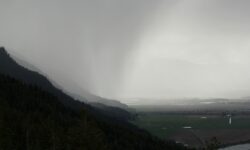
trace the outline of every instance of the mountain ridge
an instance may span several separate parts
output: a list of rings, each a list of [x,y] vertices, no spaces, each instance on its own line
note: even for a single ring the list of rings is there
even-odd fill
[[[70,96],[62,90],[61,89],[54,86],[49,79],[38,72],[26,69],[26,68],[18,64],[8,53],[3,46],[0,49],[0,73],[10,76],[14,78],[22,81],[26,83],[26,84],[37,85],[43,89],[44,90],[49,92],[58,97],[61,102],[67,107],[78,110],[82,108],[83,107],[87,107],[91,112],[97,116],[101,114],[117,120],[121,120],[123,121],[133,119],[134,114],[131,113],[126,110],[121,108],[113,109],[109,108],[110,106],[103,105],[103,107],[97,107],[93,109],[92,106]],[[109,111],[113,110],[116,112]]]
[[[13,76],[11,72],[16,72],[15,75],[16,78],[23,80],[28,83],[33,84],[37,84],[48,90],[53,92],[60,93],[60,92],[56,91],[51,87],[56,87],[60,89],[61,92],[65,93],[66,93],[77,100],[87,103],[91,105],[93,104],[91,103],[101,103],[108,106],[114,107],[118,107],[122,109],[129,110],[127,105],[115,100],[111,100],[100,97],[85,91],[85,95],[87,95],[87,97],[80,96],[75,94],[72,94],[63,89],[61,86],[52,80],[51,80],[46,76],[42,75],[45,74],[41,72],[38,68],[19,58],[14,56],[14,57],[11,56],[4,47],[0,47],[0,59],[2,63],[0,65],[0,72],[8,74]],[[33,75],[31,75],[25,70],[29,70]],[[19,68],[15,67],[19,64]],[[41,76],[43,76],[43,79],[41,79]],[[2,62],[5,61],[5,63]]]
[[[187,148],[172,141],[163,141],[155,137],[150,135],[147,131],[140,129],[128,121],[132,117],[128,112],[116,107],[109,107],[105,106],[101,109],[98,108],[103,106],[94,107],[74,99],[55,87],[44,77],[38,73],[27,70],[13,61],[6,51],[0,50],[0,150],[45,150],[107,150],[154,150],[186,150]],[[26,77],[31,77],[31,80]]]

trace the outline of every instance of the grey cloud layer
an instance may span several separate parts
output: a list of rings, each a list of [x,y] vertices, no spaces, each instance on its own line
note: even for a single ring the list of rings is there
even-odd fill
[[[192,0],[188,1],[184,0],[96,0],[0,0],[0,44],[7,47],[11,53],[19,56],[38,67],[67,90],[80,94],[84,88],[102,96],[118,98],[145,97],[189,97],[194,96],[209,97],[214,96],[229,97],[244,96],[248,95],[250,85],[248,68],[250,64],[249,60],[250,54],[250,32],[249,28],[250,22],[249,0]],[[216,83],[220,86],[215,87]]]

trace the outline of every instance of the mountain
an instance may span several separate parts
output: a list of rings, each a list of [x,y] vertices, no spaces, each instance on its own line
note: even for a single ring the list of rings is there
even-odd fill
[[[97,96],[87,92],[84,93],[84,97],[82,96],[80,96],[76,94],[69,94],[71,95],[75,98],[81,100],[82,100],[87,103],[93,106],[97,106],[96,105],[98,102],[99,104],[107,106],[120,108],[126,110],[130,111],[133,109],[130,109],[127,105],[120,102],[116,100],[114,100],[103,98],[99,96]]]
[[[6,75],[10,76],[14,78],[22,81],[28,84],[34,85],[38,85],[45,90],[48,91],[61,98],[61,101],[66,105],[70,107],[78,107],[77,102],[72,102],[70,97],[66,95],[60,90],[54,87],[48,79],[37,72],[29,70],[18,64],[12,59],[5,49],[6,48],[1,47],[0,50],[0,73]]]
[[[5,75],[0,75],[0,150],[26,150],[63,149],[71,148],[69,149],[107,149],[107,148],[104,142],[104,134],[98,126],[94,119],[93,119],[83,110],[79,113],[65,107],[56,97],[36,86],[25,84],[20,81]],[[94,144],[94,140],[98,145]]]
[[[51,81],[39,73],[28,69],[20,65],[9,55],[5,49],[5,48],[1,47],[0,50],[0,73],[6,75],[7,75],[25,82],[25,83],[33,85],[37,85],[42,88],[42,89],[47,91],[60,98],[59,100],[66,106],[71,108],[78,109],[82,107],[83,103],[77,100],[75,100],[71,97],[64,93],[62,90],[55,87],[56,84],[51,82]],[[107,110],[112,110],[108,107],[113,107],[113,105],[112,106],[106,105],[102,105],[103,107],[96,108],[100,110],[97,111],[104,111],[103,114],[110,116],[116,116],[116,119],[129,119],[133,118],[133,114],[130,113],[126,110],[120,108],[126,108],[126,105],[119,104],[120,107],[116,109],[118,110],[119,108],[119,112],[123,112],[122,113],[125,118],[117,117],[117,115],[112,115],[117,113],[118,112],[114,112],[106,111]],[[93,95],[91,95],[94,100],[95,96],[97,100],[98,98],[98,101],[100,104],[102,99],[105,103],[109,102],[109,100],[105,100],[98,97]],[[24,63],[30,67],[34,68],[33,66],[19,59],[18,61]],[[89,101],[85,98],[81,98],[81,101],[87,102]],[[96,105],[96,101],[95,103],[94,107]],[[120,102],[116,102],[116,104],[118,103]],[[126,118],[125,116],[124,114],[126,114]],[[110,114],[107,113],[109,112]]]
[[[147,132],[136,127],[128,122],[128,112],[119,108],[113,107],[107,107],[110,109],[99,109],[104,104],[99,104],[94,108],[87,104],[75,100],[58,89],[53,86],[47,79],[40,74],[26,69],[14,62],[6,51],[1,50],[0,59],[0,145],[0,149],[3,150],[85,150],[168,150],[188,149],[179,144],[171,141],[164,141],[152,136]]]
[[[57,97],[43,90],[37,86],[25,84],[25,83],[5,75],[0,75],[0,150],[46,150],[119,150],[148,150],[181,149],[185,149],[182,145],[177,145],[173,142],[165,142],[151,136],[148,133],[126,124],[121,124],[99,120],[95,117],[84,107],[79,111],[76,111],[67,107],[61,103]]]
[[[51,86],[55,86],[59,88],[59,89],[63,89],[61,86],[51,80],[50,80],[45,77],[41,77],[41,72],[38,68],[23,60],[17,57],[13,56],[11,57],[7,52],[4,47],[0,47],[0,58],[3,62],[0,66],[0,72],[6,74],[11,75],[13,76],[12,72],[15,72],[15,78],[21,79],[27,82],[27,83],[39,85],[45,89],[58,94],[61,92],[55,91],[55,89]],[[84,92],[84,97],[76,94],[74,94],[67,92],[67,94],[79,100],[89,104],[92,105],[92,103],[97,104],[95,103],[100,103],[106,105],[106,106],[117,107],[127,110],[128,110],[128,106],[116,100],[112,100],[100,97],[90,93],[86,91],[82,91]]]

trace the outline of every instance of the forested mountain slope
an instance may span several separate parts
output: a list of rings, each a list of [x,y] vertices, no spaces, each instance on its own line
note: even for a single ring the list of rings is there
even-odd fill
[[[106,106],[97,102],[94,107],[74,99],[66,94],[61,90],[53,86],[47,78],[37,72],[31,71],[17,64],[9,55],[4,48],[0,48],[0,150],[106,150],[166,150],[185,149],[187,148],[170,141],[164,141],[152,136],[147,132],[129,123],[128,120],[134,119],[134,115],[121,108]]]
[[[4,47],[0,47],[0,73],[6,74],[13,77],[21,80],[29,84],[37,85],[44,89],[44,90],[48,91],[61,98],[60,100],[68,106],[74,107],[78,107],[80,105],[78,104],[72,103],[71,99],[73,99],[67,95],[69,95],[69,93],[65,94],[61,87],[54,82],[49,81],[47,77],[39,73],[39,69],[28,63],[16,57],[13,59],[5,49]],[[84,97],[73,94],[70,96],[73,96],[79,100],[82,101],[86,102],[90,104],[95,103],[101,103],[107,106],[116,107],[124,109],[128,108],[126,107],[128,106],[119,102],[119,101],[102,98],[89,93],[86,91],[84,91]],[[55,84],[56,86],[58,88],[55,88]],[[17,62],[15,61],[18,60]]]
[[[3,47],[0,47],[0,73],[14,78],[20,80],[25,83],[28,84],[39,86],[42,90],[44,90],[58,97],[59,101],[60,101],[67,107],[69,107],[73,109],[80,109],[83,107],[87,107],[85,108],[91,107],[73,98],[60,89],[56,88],[46,77],[37,72],[33,71],[30,70],[18,64],[8,53]],[[101,106],[103,107],[98,107],[93,113],[97,111],[104,115],[111,117],[114,119],[123,120],[128,120],[133,119],[134,115],[128,112],[128,111],[121,108],[117,108],[114,110],[112,106],[104,105]],[[82,98],[81,98],[81,101],[89,101]],[[96,97],[99,99],[98,97],[93,95],[92,98]],[[111,100],[106,100],[106,103],[110,101]],[[96,106],[96,102],[94,105]],[[91,111],[94,109],[90,109]],[[122,103],[121,106],[123,106]]]
[[[165,142],[153,137],[146,132],[126,124],[104,121],[93,116],[86,108],[82,107],[79,112],[62,104],[57,97],[43,90],[37,86],[29,85],[20,81],[5,75],[0,75],[0,149],[3,150],[106,150],[165,150],[185,149],[183,146],[175,144],[174,142]]]

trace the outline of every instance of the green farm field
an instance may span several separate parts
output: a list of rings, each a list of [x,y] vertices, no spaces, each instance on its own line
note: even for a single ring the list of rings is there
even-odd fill
[[[172,139],[183,143],[188,145],[197,146],[201,146],[208,140],[213,137],[217,137],[221,143],[226,144],[238,143],[250,140],[250,116],[237,115],[232,117],[232,123],[233,124],[229,125],[229,119],[227,116],[219,115],[207,115],[209,116],[201,115],[192,115],[184,114],[186,115],[175,114],[153,113],[139,113],[138,118],[134,123],[138,126],[145,129],[150,132],[150,133],[163,139]]]

